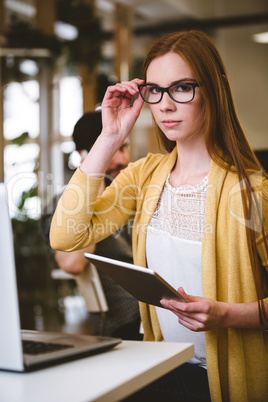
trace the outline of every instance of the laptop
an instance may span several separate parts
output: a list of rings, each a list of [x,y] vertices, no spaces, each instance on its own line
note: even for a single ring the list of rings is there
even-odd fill
[[[89,253],[85,253],[84,256],[101,271],[115,281],[139,301],[159,307],[163,307],[159,301],[164,298],[169,300],[173,299],[182,302],[188,302],[185,298],[158,274],[153,270],[128,263]]]
[[[122,339],[94,336],[25,330],[20,330],[20,322],[18,298],[12,228],[9,212],[7,198],[7,192],[4,183],[0,183],[0,253],[1,257],[0,280],[0,370],[14,371],[22,373],[61,363],[108,350],[119,344]]]

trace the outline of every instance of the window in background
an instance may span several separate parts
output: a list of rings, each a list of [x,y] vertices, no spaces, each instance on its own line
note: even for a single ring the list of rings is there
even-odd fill
[[[37,170],[40,150],[38,144],[34,143],[28,143],[30,144],[16,145],[6,145],[4,154],[5,166],[5,181],[7,184],[9,200],[10,212],[12,217],[15,217],[20,220],[25,220],[26,217],[33,219],[38,219],[40,216],[40,197],[38,197],[38,174]]]
[[[65,137],[72,136],[73,128],[78,119],[82,116],[83,110],[81,81],[76,77],[65,77],[60,80],[60,134]]]
[[[39,130],[39,85],[37,81],[33,80],[20,83],[12,82],[7,85],[4,92],[4,137],[6,141],[6,145],[4,151],[4,162],[5,180],[8,188],[11,216],[24,221],[27,217],[35,219],[38,219],[40,215],[40,199],[38,196],[38,164],[40,153],[38,142]]]
[[[30,138],[37,138],[39,134],[39,86],[38,82],[33,80],[34,81],[26,81],[21,83],[13,82],[7,85],[4,94],[4,136],[7,140],[11,140],[19,136],[23,133],[28,132]]]
[[[22,219],[28,218],[39,219],[41,212],[41,202],[38,192],[38,180],[44,180],[39,171],[39,158],[44,157],[43,150],[39,145],[40,123],[39,82],[34,79],[20,83],[12,82],[7,85],[4,92],[4,135],[5,141],[4,160],[5,180],[9,189],[12,216]],[[52,170],[55,181],[55,188],[59,189],[68,181],[73,171],[79,164],[79,156],[76,152],[72,137],[73,126],[82,115],[83,111],[82,102],[82,91],[79,77],[65,77],[60,80],[59,91],[59,134],[56,141],[50,151],[49,157],[51,161]],[[53,137],[53,132],[46,135]]]

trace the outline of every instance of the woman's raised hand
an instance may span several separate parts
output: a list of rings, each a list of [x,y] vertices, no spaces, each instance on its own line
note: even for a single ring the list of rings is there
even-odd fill
[[[143,103],[143,101],[138,90],[138,85],[143,83],[144,81],[139,79],[135,79],[129,82],[125,81],[112,86],[108,87],[102,103],[102,132],[98,138],[80,167],[81,171],[86,174],[97,177],[105,173],[111,159],[115,153],[123,143],[129,134],[140,113]],[[138,95],[134,102],[133,101],[133,96]]]
[[[140,113],[143,102],[138,90],[138,85],[143,83],[143,80],[137,78],[130,81],[124,81],[113,86],[108,87],[102,103],[102,119],[103,129],[102,134],[109,137],[113,136],[114,139],[120,146],[129,134]],[[133,101],[133,96],[138,95],[134,102]]]

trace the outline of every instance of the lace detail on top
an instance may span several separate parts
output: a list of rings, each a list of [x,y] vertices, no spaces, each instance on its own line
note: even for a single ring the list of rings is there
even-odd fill
[[[172,187],[169,181],[170,173],[167,178],[156,208],[149,225],[151,230],[155,233],[158,231],[162,231],[176,237],[186,240],[202,242],[205,223],[205,214],[208,178],[207,175],[198,185],[194,186],[189,185],[185,186],[181,186],[176,188]]]

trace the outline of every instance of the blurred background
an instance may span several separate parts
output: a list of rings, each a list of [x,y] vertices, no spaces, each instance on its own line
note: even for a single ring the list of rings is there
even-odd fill
[[[54,281],[50,274],[54,266],[46,245],[40,234],[39,225],[40,216],[54,195],[60,192],[80,162],[80,155],[76,152],[72,138],[73,126],[84,112],[95,110],[96,106],[100,105],[107,86],[119,81],[140,77],[143,58],[153,41],[167,33],[185,29],[199,29],[210,35],[220,51],[230,78],[237,112],[251,144],[263,164],[267,167],[268,155],[268,0],[262,0],[39,0],[0,0],[0,181],[5,181],[8,187],[10,207],[13,224],[22,327],[32,329],[79,331],[85,317],[85,309],[73,281]],[[148,107],[144,106],[141,114],[130,136],[131,159],[134,160],[158,149]]]

